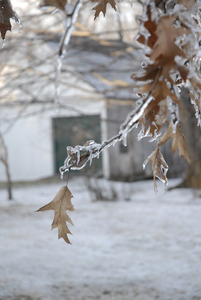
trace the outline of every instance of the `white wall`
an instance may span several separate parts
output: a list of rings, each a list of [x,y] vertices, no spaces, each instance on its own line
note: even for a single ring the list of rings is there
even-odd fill
[[[12,117],[17,114],[17,108],[11,108],[1,109],[0,116],[1,121],[0,126],[2,132],[8,149],[9,160],[9,164],[11,175],[11,179],[14,181],[29,181],[49,177],[54,175],[54,161],[53,144],[52,121],[53,117],[79,115],[74,111],[64,111],[56,112],[53,105],[44,111],[39,113],[43,107],[42,105],[33,105],[28,107],[25,113],[16,120]],[[78,100],[74,99],[74,105],[79,108],[80,114],[100,114],[103,110],[104,105],[103,101],[93,101],[83,102],[81,98]],[[6,176],[4,166],[0,163],[0,181],[6,181]],[[3,123],[4,116],[9,116]],[[66,99],[66,104],[69,102]]]
[[[49,176],[53,174],[53,163],[52,159],[53,155],[53,147],[51,137],[51,118],[48,116],[35,115],[25,118],[23,117],[16,121],[9,131],[3,135],[8,149],[9,164],[11,175],[12,180],[16,181],[27,180],[34,180],[40,178]],[[5,180],[5,175],[0,168],[0,180]],[[5,123],[1,131],[6,128]],[[31,109],[29,109],[30,114]]]

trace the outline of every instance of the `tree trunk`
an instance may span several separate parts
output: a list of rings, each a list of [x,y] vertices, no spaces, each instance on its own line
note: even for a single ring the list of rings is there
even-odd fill
[[[6,161],[5,166],[6,170],[7,182],[8,199],[10,200],[14,199],[12,197],[12,184],[10,175],[8,163]]]
[[[182,184],[183,187],[201,188],[201,128],[197,126],[197,120],[195,116],[195,111],[193,106],[190,102],[190,98],[189,98],[187,89],[182,90],[182,106],[183,104],[181,118],[182,127],[186,140],[190,157],[191,163],[187,165],[184,180]]]
[[[12,186],[10,173],[9,169],[8,158],[8,153],[6,145],[3,138],[2,134],[0,132],[0,162],[2,162],[4,164],[7,178],[7,183],[8,199],[11,200],[12,200]]]

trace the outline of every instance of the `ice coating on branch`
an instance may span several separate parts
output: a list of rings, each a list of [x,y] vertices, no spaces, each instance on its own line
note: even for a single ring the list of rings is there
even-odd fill
[[[60,82],[60,78],[62,66],[62,57],[60,56],[58,56],[57,61],[56,73],[55,78],[55,99],[54,97],[55,109],[57,113],[59,110],[59,92]]]
[[[84,146],[78,145],[74,147],[68,146],[67,149],[68,156],[64,162],[64,166],[60,167],[60,172],[61,174],[71,169],[74,170],[79,170],[85,167],[88,161],[89,161],[91,166],[94,157],[99,158],[99,154],[101,146],[101,144],[99,144],[92,140],[86,142]]]
[[[65,57],[68,45],[69,44],[72,32],[79,13],[79,11],[82,5],[82,0],[78,0],[73,4],[68,1],[66,5],[65,6],[65,31],[62,36],[60,42],[58,51],[57,68],[56,72],[55,89],[55,104],[56,110],[58,110],[59,104],[59,87],[62,64],[63,58]]]
[[[123,144],[126,148],[127,146],[127,134],[126,132],[123,136]]]
[[[117,141],[123,140],[124,145],[127,145],[127,134],[134,128],[138,126],[139,119],[142,115],[148,104],[153,100],[150,96],[148,99],[144,98],[143,100],[137,101],[136,106],[132,112],[128,115],[124,123],[121,125],[119,133],[108,140],[105,141],[100,144],[92,140],[88,141],[83,146],[79,145],[74,147],[68,146],[67,149],[67,153],[68,155],[62,167],[60,167],[60,171],[61,175],[65,172],[71,170],[69,169],[75,170],[79,170],[85,167],[88,161],[92,164],[93,158],[98,158],[100,153],[103,149],[112,146],[110,145],[115,145]]]
[[[127,135],[133,128],[137,126],[140,118],[143,114],[148,105],[153,99],[152,97],[148,97],[148,99],[144,98],[145,99],[141,99],[136,102],[136,105],[134,109],[127,117],[123,124],[121,125],[119,134],[120,133],[123,137]]]

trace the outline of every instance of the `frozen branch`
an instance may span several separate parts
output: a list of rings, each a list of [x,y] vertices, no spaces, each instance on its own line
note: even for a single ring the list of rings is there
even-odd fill
[[[134,109],[127,117],[120,127],[119,133],[107,140],[99,144],[92,140],[86,142],[84,146],[78,145],[74,147],[68,146],[67,151],[68,156],[64,162],[64,165],[60,167],[61,177],[66,172],[71,170],[79,170],[85,167],[85,166],[89,160],[91,165],[93,158],[99,158],[100,153],[106,148],[113,146],[119,141],[123,141],[124,145],[127,146],[127,134],[134,128],[138,126],[139,121],[143,114],[145,110],[153,99],[151,95],[152,91],[155,87],[157,83],[161,73],[162,68],[158,68],[158,71],[154,81],[149,92],[142,98],[138,100]]]
[[[67,47],[69,43],[72,32],[74,28],[74,25],[77,19],[79,12],[80,9],[82,5],[82,0],[77,0],[77,1],[74,6],[72,11],[70,13],[71,6],[70,4],[66,4],[66,8],[65,12],[66,16],[66,22],[65,31],[62,37],[61,38],[58,53],[58,58],[56,74],[55,87],[55,107],[58,108],[58,100],[60,76],[61,72],[62,65],[62,61],[66,53]]]
[[[133,128],[137,127],[139,120],[147,106],[153,100],[150,96],[140,103],[138,102],[135,109],[128,115],[124,123],[121,125],[119,133],[107,140],[102,142],[101,144],[95,143],[93,140],[88,142],[83,146],[78,145],[74,147],[68,146],[67,151],[68,155],[62,167],[60,167],[60,172],[62,176],[66,171],[75,170],[79,170],[85,167],[85,166],[89,160],[91,165],[93,158],[99,158],[100,153],[106,148],[116,144],[116,142],[124,140],[123,141],[126,146],[126,141],[127,135]]]

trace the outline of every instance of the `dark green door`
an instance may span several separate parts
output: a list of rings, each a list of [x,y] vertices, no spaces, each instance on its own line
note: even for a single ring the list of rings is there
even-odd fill
[[[53,129],[54,151],[54,155],[55,173],[59,173],[59,167],[62,166],[67,155],[66,148],[68,146],[84,145],[85,142],[89,140],[93,140],[98,143],[102,142],[101,141],[100,116],[101,115],[91,115],[87,116],[72,117],[53,118]],[[75,174],[85,173],[95,173],[101,170],[102,164],[101,159],[101,155],[99,159],[94,159],[92,163],[91,167],[87,166],[80,171],[71,171]]]

